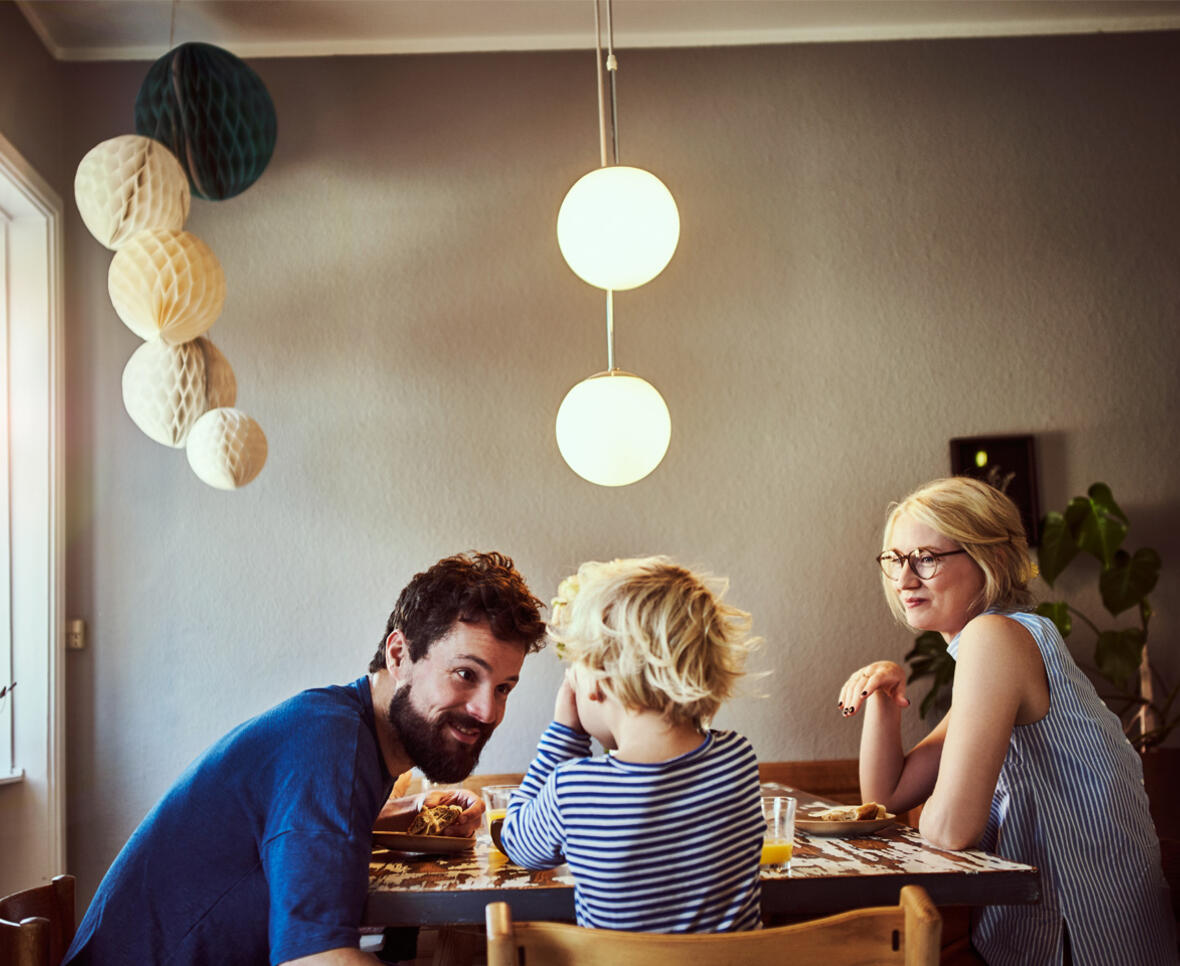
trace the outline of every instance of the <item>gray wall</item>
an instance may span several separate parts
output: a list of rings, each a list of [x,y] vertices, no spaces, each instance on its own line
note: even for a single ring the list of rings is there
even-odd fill
[[[913,636],[890,622],[872,563],[887,502],[948,469],[947,439],[959,435],[1030,432],[1038,437],[1043,508],[1059,507],[1097,478],[1109,482],[1133,520],[1132,542],[1152,542],[1166,558],[1151,639],[1172,678],[1180,587],[1180,465],[1175,456],[1180,163],[1179,34],[619,52],[622,160],[656,170],[679,200],[682,243],[667,271],[643,288],[616,296],[618,363],[652,380],[671,407],[674,439],[663,465],[641,484],[613,491],[587,485],[563,465],[552,434],[555,410],[569,386],[605,366],[602,295],[572,275],[556,248],[553,220],[566,187],[598,162],[593,58],[588,52],[255,61],[279,111],[279,148],[261,181],[226,203],[196,202],[188,226],[216,251],[229,277],[226,310],[210,334],[237,370],[240,403],[269,434],[269,465],[240,493],[212,491],[191,474],[183,454],[149,441],[123,412],[119,375],[139,340],[115,316],[104,286],[110,258],[71,211],[69,246],[69,614],[89,620],[91,648],[70,656],[70,864],[87,898],[127,835],[188,762],[226,729],[301,688],[361,674],[400,586],[438,556],[473,547],[509,552],[544,599],[584,559],[661,552],[732,578],[730,599],[752,611],[766,642],[753,667],[766,672],[717,722],[748,733],[764,759],[854,756],[859,728],[836,713],[836,689],[849,670],[871,658],[903,656]],[[65,92],[60,162],[67,177],[89,146],[129,130],[144,64],[60,64],[51,73]],[[484,754],[484,771],[523,770],[549,713],[561,667],[549,651],[530,658],[504,724]],[[4,98],[0,130],[19,124],[18,102]],[[19,78],[20,65],[0,56],[0,88]],[[58,159],[53,143],[38,139],[30,153]]]

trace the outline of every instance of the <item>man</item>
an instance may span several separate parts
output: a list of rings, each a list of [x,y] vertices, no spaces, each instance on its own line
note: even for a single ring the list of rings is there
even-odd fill
[[[499,724],[527,653],[539,648],[544,631],[537,601],[507,556],[477,553],[446,558],[413,578],[400,595],[368,674],[350,685],[306,691],[236,728],[195,762],[140,825],[104,877],[63,962],[98,966],[297,963],[301,966],[329,966],[380,962],[359,950],[359,927],[367,891],[372,827],[405,828],[421,803],[416,799],[388,799],[396,777],[414,766],[435,782],[456,782],[470,774],[488,737]],[[472,834],[484,809],[477,796],[465,791],[428,793],[425,804],[454,803],[465,809],[448,834]]]

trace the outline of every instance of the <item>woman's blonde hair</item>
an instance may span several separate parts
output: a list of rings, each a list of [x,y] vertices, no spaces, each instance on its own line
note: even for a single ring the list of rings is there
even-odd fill
[[[976,613],[992,608],[1016,610],[1028,608],[1034,599],[1027,586],[1037,571],[1030,558],[1026,536],[1018,508],[1008,496],[986,482],[969,477],[958,476],[931,481],[891,507],[884,531],[883,550],[891,549],[892,534],[898,518],[904,513],[937,531],[962,547],[983,572],[986,581],[975,604]],[[905,623],[905,613],[890,578],[881,574],[888,605],[899,621]]]
[[[584,563],[575,575],[563,581],[552,604],[549,631],[561,658],[588,668],[627,709],[657,711],[676,723],[689,722],[705,728],[742,674],[746,656],[760,641],[748,635],[751,625],[750,615],[721,601],[727,582],[693,573],[662,556]]]

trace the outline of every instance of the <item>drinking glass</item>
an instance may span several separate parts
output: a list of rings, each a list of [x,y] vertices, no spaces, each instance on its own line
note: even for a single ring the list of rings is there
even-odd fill
[[[793,849],[794,827],[796,804],[796,798],[783,796],[770,796],[761,798],[761,804],[764,823],[764,836],[760,864],[774,869],[789,870]]]
[[[482,788],[481,793],[484,801],[489,833],[494,847],[499,851],[503,852],[500,841],[500,833],[510,798],[519,785],[489,785]]]

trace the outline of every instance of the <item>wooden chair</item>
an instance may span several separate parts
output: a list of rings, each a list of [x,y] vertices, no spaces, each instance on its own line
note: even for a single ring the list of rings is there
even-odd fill
[[[861,966],[900,964],[907,966],[938,966],[940,954],[941,916],[925,891],[917,886],[902,887],[898,906],[864,908],[791,925],[737,933],[660,934],[584,928],[568,924],[545,922],[514,923],[507,902],[497,902],[486,905],[487,964],[491,966],[614,966],[623,962],[630,966],[734,966],[780,962],[855,964]]]
[[[75,878],[70,875],[57,875],[50,884],[31,888],[0,898],[0,963],[13,966],[59,966],[75,933]]]

